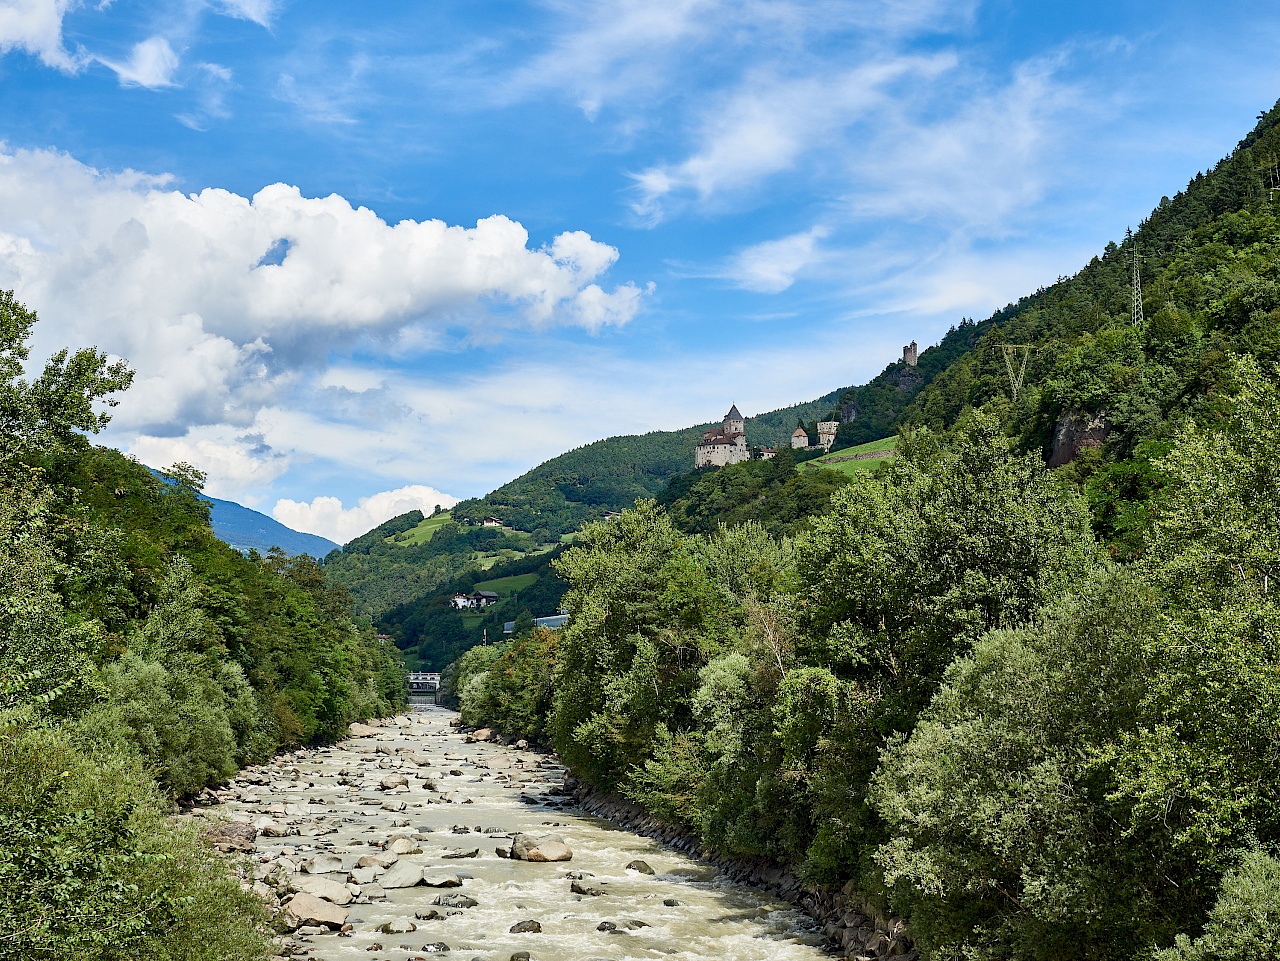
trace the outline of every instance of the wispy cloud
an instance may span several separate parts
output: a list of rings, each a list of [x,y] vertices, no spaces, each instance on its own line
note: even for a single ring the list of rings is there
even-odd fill
[[[819,261],[823,255],[819,242],[831,234],[830,227],[817,226],[807,231],[756,244],[732,255],[715,275],[729,280],[742,289],[765,293],[779,293],[791,287],[799,274]]]
[[[156,89],[175,86],[174,75],[179,65],[179,58],[167,39],[161,36],[153,36],[135,44],[128,59],[120,62],[100,57],[96,59],[115,72],[122,86],[139,86],[151,89]]]
[[[845,131],[885,102],[892,84],[905,78],[930,81],[956,65],[954,55],[942,54],[925,57],[906,56],[873,62],[849,70],[799,77],[781,77],[767,73],[753,75],[722,101],[708,106],[699,121],[698,148],[680,163],[652,167],[635,175],[637,195],[631,209],[650,226],[662,220],[668,202],[686,192],[703,201],[721,194],[755,187],[771,175],[794,168],[803,156],[820,147],[830,149],[844,143]]]

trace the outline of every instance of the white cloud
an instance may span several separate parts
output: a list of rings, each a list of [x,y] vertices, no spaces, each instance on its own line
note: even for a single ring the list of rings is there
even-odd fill
[[[275,0],[215,0],[214,8],[225,15],[254,22],[265,27],[269,27],[277,6]]]
[[[326,496],[316,497],[309,504],[281,498],[271,512],[275,519],[293,529],[322,536],[342,545],[395,516],[417,509],[429,515],[439,506],[450,509],[459,500],[425,485],[411,485],[360,499],[357,506],[345,509],[340,498]]]
[[[831,234],[829,228],[817,226],[810,230],[754,245],[739,252],[729,259],[720,276],[730,280],[743,289],[765,293],[780,293],[793,285],[798,274],[821,259],[822,254],[818,242]]]
[[[99,61],[115,72],[122,86],[140,86],[152,89],[174,86],[174,74],[179,64],[179,58],[165,37],[153,36],[134,45],[128,60],[122,63],[99,57]]]
[[[0,286],[11,287],[43,317],[37,336],[44,345],[91,343],[131,361],[139,379],[117,410],[118,425],[155,436],[172,436],[202,423],[247,427],[263,407],[278,402],[335,353],[363,344],[432,343],[430,331],[497,332],[505,328],[569,325],[593,329],[627,323],[641,307],[644,291],[630,283],[607,289],[598,281],[617,259],[617,250],[580,232],[563,233],[544,248],[533,247],[523,226],[499,214],[468,228],[430,220],[387,224],[369,209],[352,207],[343,197],[306,198],[294,187],[273,184],[249,199],[217,188],[187,195],[167,188],[166,180],[132,173],[102,174],[56,152],[0,150]],[[289,243],[281,263],[259,263],[283,239]]]
[[[244,496],[244,492],[265,486],[285,473],[291,463],[288,456],[272,451],[263,444],[261,437],[250,435],[236,436],[224,429],[194,431],[181,438],[139,436],[132,441],[129,452],[145,464],[157,469],[165,469],[179,462],[192,464],[207,474],[205,492],[214,497],[237,500],[252,501]]]
[[[64,47],[62,36],[62,21],[67,12],[80,5],[79,0],[5,0],[0,6],[0,54],[17,49],[38,57],[45,65],[68,72],[73,72],[81,68],[86,60],[83,54],[72,55]]]

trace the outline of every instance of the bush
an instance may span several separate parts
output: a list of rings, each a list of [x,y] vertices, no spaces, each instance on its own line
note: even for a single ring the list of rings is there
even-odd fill
[[[257,896],[243,890],[222,861],[189,831],[166,824],[161,814],[164,802],[138,760],[125,752],[79,747],[65,731],[31,726],[29,714],[0,716],[0,847],[6,854],[0,865],[0,957],[30,960],[75,958],[79,961],[246,961],[266,958],[265,907]]]
[[[1173,948],[1156,952],[1155,961],[1271,961],[1280,956],[1280,861],[1259,850],[1244,853],[1239,867],[1225,877],[1203,935],[1193,942],[1184,935],[1179,936]]]

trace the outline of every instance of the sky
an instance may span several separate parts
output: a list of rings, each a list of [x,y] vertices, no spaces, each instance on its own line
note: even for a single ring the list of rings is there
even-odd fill
[[[980,318],[1076,269],[1233,147],[1280,94],[1280,4],[1130,0],[1023,3],[970,0],[546,0],[542,2],[265,0],[0,0],[0,285],[38,312],[33,364],[62,347],[95,346],[137,370],[102,439],[158,469],[185,461],[207,472],[207,490],[341,543],[401,511],[483,494],[551,456],[603,437],[717,421],[732,402],[750,416],[871,379],[912,339],[927,347],[963,317]]]

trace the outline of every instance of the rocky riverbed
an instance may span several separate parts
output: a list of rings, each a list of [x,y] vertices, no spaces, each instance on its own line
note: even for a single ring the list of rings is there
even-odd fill
[[[246,876],[290,930],[279,945],[282,957],[400,961],[445,955],[483,961],[700,958],[728,961],[813,961],[823,957],[824,930],[803,912],[757,888],[736,883],[714,868],[603,820],[579,813],[564,788],[564,769],[547,755],[476,739],[451,726],[452,712],[431,708],[373,726],[353,725],[352,739],[330,748],[302,751],[245,771],[225,789],[207,794],[192,816],[206,818],[211,841],[243,864]]]

